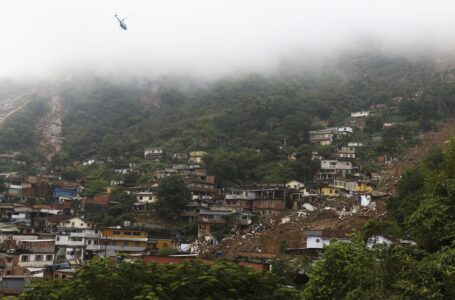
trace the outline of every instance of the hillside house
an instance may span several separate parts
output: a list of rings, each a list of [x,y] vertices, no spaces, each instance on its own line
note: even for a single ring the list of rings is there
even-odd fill
[[[370,114],[370,112],[368,111],[360,111],[356,112],[351,112],[351,118],[364,118],[369,116]]]
[[[16,249],[19,253],[18,266],[22,268],[44,268],[48,265],[52,264],[54,260],[55,240],[53,239],[34,239],[30,240],[24,240],[18,241],[18,245]]]
[[[94,225],[92,224],[91,224],[78,217],[74,217],[60,222],[58,226],[58,228],[65,229],[87,229],[92,227]]]
[[[341,195],[341,189],[331,185],[323,187],[320,189],[320,193],[322,196],[333,197],[340,197]]]
[[[200,164],[204,164],[204,158],[208,153],[204,151],[191,151],[189,157],[189,161],[192,163]]]
[[[164,153],[162,148],[145,148],[144,151],[144,159],[147,160],[152,160],[156,161],[162,159]]]
[[[285,197],[286,195],[286,191],[284,187],[275,186],[275,187],[262,187],[255,189],[248,189],[248,192],[254,192],[254,197],[252,207],[252,211],[257,213],[260,215],[272,215],[278,213],[286,208],[286,201]]]
[[[157,195],[155,191],[142,191],[142,192],[135,193],[137,202],[144,203],[154,203],[158,201]]]
[[[334,139],[338,132],[338,128],[326,128],[328,129],[324,129],[315,131],[311,131],[309,132],[310,138],[310,142],[314,144],[323,145],[331,145]]]
[[[234,211],[240,212],[245,211],[252,211],[252,206],[253,202],[251,201],[255,198],[255,194],[253,191],[249,191],[238,189],[231,189],[226,192],[224,199],[224,206]]]
[[[99,253],[100,249],[99,241],[100,235],[99,231],[94,229],[80,229],[69,232],[67,231],[58,233],[55,237],[56,254],[56,262],[64,262],[70,260],[76,260],[83,261],[91,258]]]
[[[291,181],[287,183],[286,184],[286,188],[295,190],[299,190],[303,188],[304,187],[304,183],[294,180]]]
[[[362,147],[363,145],[363,143],[359,142],[348,142],[348,147]]]
[[[353,163],[351,161],[337,160],[321,160],[321,166],[319,174],[319,178],[322,179],[334,179],[339,176],[345,178],[347,174],[351,174],[354,169]]]
[[[336,154],[338,158],[344,158],[351,159],[355,159],[356,155],[355,153],[356,153],[355,147],[350,147],[342,146],[337,149],[337,154]]]
[[[72,199],[78,196],[79,192],[79,189],[77,188],[54,188],[53,191],[53,198],[57,200],[60,200],[60,198],[67,198]]]
[[[100,250],[100,254],[115,254],[119,252],[142,252],[146,250],[148,245],[148,241],[147,232],[144,230],[136,228],[122,228],[110,227],[101,229],[101,233],[100,242],[101,245]]]
[[[333,240],[337,240],[345,242],[349,242],[352,240],[348,237],[348,233],[343,231],[337,230],[309,230],[304,233],[306,237],[306,248],[311,249],[322,249],[330,244]]]
[[[352,127],[339,127],[338,130],[338,135],[341,136],[349,136],[353,135],[354,131]]]

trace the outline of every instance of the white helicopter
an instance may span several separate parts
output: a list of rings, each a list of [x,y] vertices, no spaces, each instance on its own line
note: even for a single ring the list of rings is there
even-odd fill
[[[115,14],[115,18],[119,21],[119,26],[120,24],[121,29],[126,30],[127,30],[127,26],[125,22],[125,20],[129,17],[123,18],[125,19],[120,19],[117,14]]]

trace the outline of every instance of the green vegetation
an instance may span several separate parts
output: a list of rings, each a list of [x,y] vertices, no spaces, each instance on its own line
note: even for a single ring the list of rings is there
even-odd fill
[[[274,76],[262,76],[254,75],[223,79],[200,88],[187,82],[181,85],[160,82],[158,93],[156,83],[145,85],[132,80],[116,83],[93,77],[76,78],[62,86],[65,109],[63,133],[65,139],[64,150],[54,162],[58,164],[99,156],[110,156],[115,160],[126,159],[130,161],[141,161],[144,148],[150,146],[164,147],[169,159],[171,153],[204,150],[208,152],[207,165],[220,185],[260,182],[283,182],[289,179],[304,180],[313,176],[315,168],[308,155],[315,147],[308,147],[308,131],[323,127],[319,121],[324,120],[330,125],[347,125],[350,112],[368,109],[372,104],[387,104],[387,109],[375,110],[367,121],[365,135],[359,134],[360,141],[371,141],[371,135],[382,136],[384,143],[374,144],[369,143],[371,158],[380,154],[400,152],[409,142],[414,143],[416,134],[421,130],[435,127],[444,117],[450,117],[455,109],[450,81],[452,71],[442,72],[436,69],[434,60],[430,58],[408,58],[359,50],[342,55],[331,63],[316,69],[288,70]],[[287,161],[288,155],[302,152],[297,161]],[[382,129],[384,121],[400,123],[386,129]]]
[[[35,127],[37,122],[50,111],[50,107],[48,104],[46,99],[36,98],[27,104],[25,107],[5,121],[5,122],[0,128],[0,148],[2,151],[23,150],[28,150],[33,153],[35,152],[33,148],[37,142],[37,137],[35,134]]]
[[[110,204],[108,210],[103,210],[99,212],[93,216],[88,217],[101,226],[108,226],[119,225],[123,224],[123,221],[134,221],[134,218],[132,214],[132,206],[136,201],[136,195],[128,193],[122,191],[114,190],[110,195]]]
[[[161,215],[172,218],[178,218],[180,213],[185,207],[191,199],[191,191],[187,187],[183,179],[180,175],[176,174],[162,179],[161,178],[157,193],[159,201],[155,203],[155,208]]]
[[[428,253],[413,246],[379,246],[369,251],[358,237],[353,243],[336,242],[327,247],[321,259],[309,270],[309,280],[304,289],[304,299],[453,299],[455,295],[455,251],[454,247],[445,247],[434,253]]]
[[[300,290],[286,287],[287,280],[266,272],[259,272],[249,268],[226,262],[219,262],[210,266],[197,261],[175,265],[146,265],[140,262],[132,262],[118,263],[107,260],[94,260],[79,271],[74,279],[49,281],[40,283],[33,289],[25,292],[18,298],[24,300],[57,299],[77,300],[92,299],[109,299],[114,300],[133,299],[137,300],[146,299],[281,299],[300,299]]]

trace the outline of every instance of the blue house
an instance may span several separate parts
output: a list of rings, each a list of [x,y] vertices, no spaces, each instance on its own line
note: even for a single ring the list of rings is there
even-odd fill
[[[60,197],[71,198],[72,198],[76,197],[78,193],[78,189],[76,188],[54,188],[53,193],[53,198],[59,199]]]

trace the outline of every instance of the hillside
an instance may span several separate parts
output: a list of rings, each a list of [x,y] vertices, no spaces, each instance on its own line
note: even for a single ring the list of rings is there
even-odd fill
[[[8,119],[0,129],[0,146],[4,151],[23,150],[45,160],[58,153],[53,160],[54,167],[98,156],[108,156],[117,161],[142,159],[144,147],[152,146],[165,148],[166,153],[173,153],[204,150],[210,153],[206,163],[220,182],[282,181],[291,178],[311,178],[316,170],[310,161],[312,148],[308,147],[308,131],[321,128],[325,125],[347,125],[350,112],[364,110],[375,104],[388,104],[393,108],[367,119],[366,134],[385,134],[377,124],[388,122],[401,122],[404,126],[398,134],[411,140],[415,133],[433,128],[444,118],[452,116],[455,108],[453,98],[454,72],[430,57],[407,58],[397,55],[389,55],[368,51],[358,51],[336,57],[315,66],[285,68],[272,75],[247,75],[223,79],[203,85],[189,80],[164,78],[160,80],[130,79],[122,81],[106,79],[86,74],[73,76],[62,82],[38,87],[39,93],[20,101],[7,112]],[[393,139],[388,147],[373,147],[370,152],[374,155],[389,152],[395,145]],[[297,152],[298,161],[288,162],[287,156]],[[400,99],[400,103],[394,103],[394,99]]]

